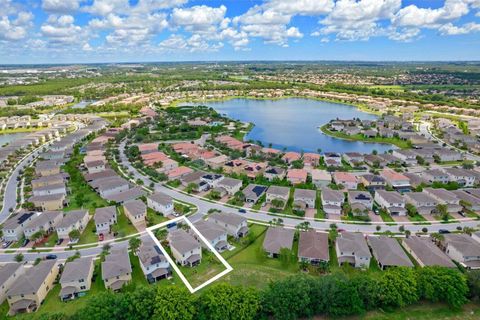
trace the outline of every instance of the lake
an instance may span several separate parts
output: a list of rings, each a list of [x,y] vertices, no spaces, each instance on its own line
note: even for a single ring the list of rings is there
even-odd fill
[[[345,119],[358,118],[364,120],[375,120],[377,116],[360,111],[355,107],[343,104],[300,98],[287,98],[289,99],[271,100],[236,99],[218,102],[205,102],[207,106],[213,107],[216,111],[229,117],[240,121],[253,123],[255,126],[245,138],[247,140],[261,141],[266,147],[271,143],[273,147],[280,149],[285,148],[290,151],[316,152],[319,148],[324,152],[350,152],[371,153],[374,149],[380,153],[397,147],[388,144],[370,143],[344,140],[331,137],[322,133],[318,127],[323,125],[336,118]]]
[[[27,132],[24,132],[20,133],[14,133],[4,134],[0,134],[0,147],[7,143],[9,143],[13,141],[23,137],[27,135],[29,133]]]

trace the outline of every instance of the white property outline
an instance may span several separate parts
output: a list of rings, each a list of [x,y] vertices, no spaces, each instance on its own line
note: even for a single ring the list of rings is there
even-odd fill
[[[159,248],[175,271],[179,276],[182,281],[187,287],[192,294],[217,280],[233,270],[231,266],[201,233],[197,229],[189,220],[186,216],[181,216],[176,218],[145,229],[155,243]],[[194,288],[193,288],[189,282],[180,270],[176,263],[170,256],[157,238],[154,234],[153,231],[160,228],[165,227],[170,224],[178,222],[182,220],[186,221],[190,228],[198,234],[200,238],[222,263],[226,269],[205,282]]]

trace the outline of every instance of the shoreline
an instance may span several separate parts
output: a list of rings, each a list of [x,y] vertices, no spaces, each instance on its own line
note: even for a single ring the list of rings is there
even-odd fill
[[[347,136],[342,136],[338,135],[331,131],[327,129],[328,124],[324,124],[326,125],[320,126],[317,128],[324,134],[330,137],[331,137],[348,141],[353,141],[367,143],[373,143],[384,144],[394,146],[400,149],[408,149],[408,146],[400,145],[393,142],[381,141],[369,140],[367,139],[372,139],[372,138],[357,139],[353,137]],[[373,139],[377,139],[378,138],[374,138]]]

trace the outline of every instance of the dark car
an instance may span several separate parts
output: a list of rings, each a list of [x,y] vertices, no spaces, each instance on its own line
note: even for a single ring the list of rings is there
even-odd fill
[[[24,239],[24,240],[21,246],[24,247],[31,241],[28,239]]]
[[[62,243],[64,239],[58,239],[56,243],[57,246],[61,244]]]
[[[241,213],[246,213],[246,210],[244,209],[239,209],[238,211]]]
[[[51,254],[48,255],[44,257],[46,258],[44,259],[49,260],[53,260],[57,259],[57,255]]]
[[[450,231],[445,229],[439,229],[439,234],[446,234],[450,233]]]

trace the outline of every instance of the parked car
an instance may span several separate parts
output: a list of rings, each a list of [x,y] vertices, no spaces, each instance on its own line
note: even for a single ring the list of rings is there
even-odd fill
[[[2,248],[8,248],[12,243],[12,241],[7,241],[2,244]]]
[[[44,259],[49,260],[53,260],[57,259],[57,255],[51,254],[48,255],[44,257],[46,258]]]
[[[439,229],[439,234],[446,234],[450,233],[450,231],[445,229]]]
[[[98,238],[99,238],[99,241],[104,241],[104,235],[102,234],[100,234]]]
[[[239,209],[238,211],[241,213],[246,213],[246,210],[244,209]]]
[[[24,239],[24,240],[21,246],[24,247],[31,241],[28,239]]]
[[[57,246],[61,244],[62,243],[64,239],[58,239],[56,243]]]

